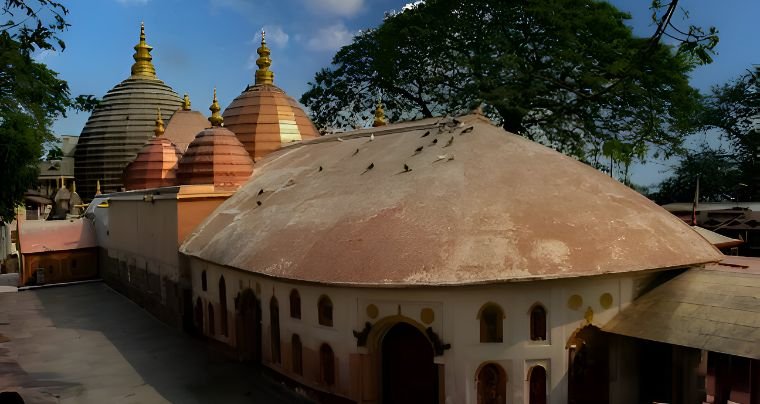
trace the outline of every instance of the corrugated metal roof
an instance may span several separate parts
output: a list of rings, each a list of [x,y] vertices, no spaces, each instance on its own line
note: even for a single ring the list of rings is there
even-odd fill
[[[604,330],[616,334],[756,359],[760,359],[760,260],[756,258],[728,257],[722,263],[708,265],[703,269],[692,269],[665,283],[635,301],[604,326]]]
[[[461,125],[439,126],[439,119],[400,123],[342,134],[325,136],[306,142],[287,146],[263,159],[250,180],[203,223],[181,248],[183,253],[224,265],[276,277],[322,283],[375,286],[453,285],[583,276],[685,266],[720,260],[724,256],[683,222],[633,190],[585,164],[495,126],[479,115],[461,117]]]

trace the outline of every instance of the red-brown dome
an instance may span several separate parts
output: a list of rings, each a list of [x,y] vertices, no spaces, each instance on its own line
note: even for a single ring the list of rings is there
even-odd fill
[[[227,188],[236,188],[246,182],[253,172],[253,162],[248,153],[232,131],[220,126],[215,126],[199,132],[180,160],[177,171],[177,176],[181,185],[213,184],[218,187]]]
[[[126,190],[146,189],[177,185],[176,170],[181,154],[177,146],[164,136],[164,125],[159,108],[156,121],[155,136],[149,140],[138,152],[134,160],[128,164],[123,173],[123,182]]]
[[[283,144],[316,138],[320,135],[315,126],[295,99],[289,96],[281,89],[273,84],[273,73],[268,69],[271,64],[270,53],[262,36],[262,45],[258,50],[260,57],[256,62],[260,69],[256,73],[256,84],[249,87],[226,108],[223,115],[226,127],[235,133],[253,159],[257,161],[270,153],[279,149]]]

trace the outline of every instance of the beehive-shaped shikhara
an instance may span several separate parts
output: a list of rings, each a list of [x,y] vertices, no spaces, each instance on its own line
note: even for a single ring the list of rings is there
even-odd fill
[[[126,190],[146,189],[177,185],[176,171],[181,154],[176,145],[164,136],[165,129],[159,108],[155,123],[154,136],[141,148],[136,157],[125,169],[123,180]]]
[[[141,26],[139,43],[135,46],[134,63],[129,77],[110,90],[91,114],[80,136],[75,153],[75,175],[79,183],[82,197],[86,199],[92,198],[95,194],[97,182],[100,180],[104,193],[118,191],[123,187],[122,175],[126,165],[134,159],[137,153],[150,138],[157,107],[163,111],[162,118],[168,121],[181,104],[181,99],[170,87],[157,78],[150,52],[153,48],[146,43],[144,26]]]
[[[259,57],[256,62],[259,68],[256,73],[255,84],[250,86],[227,107],[223,115],[226,127],[236,134],[254,161],[258,161],[266,155],[278,149],[283,145],[291,142],[315,138],[319,136],[317,129],[296,100],[287,95],[283,90],[273,84],[273,73],[269,68],[271,64],[270,51],[266,44],[263,31],[261,45],[257,50]]]
[[[211,127],[198,133],[190,144],[180,160],[178,166],[177,175],[180,185],[213,185],[217,188],[224,189],[235,189],[247,181],[253,172],[253,161],[244,147],[233,132],[221,126],[223,120],[214,90],[213,102],[210,108],[212,114],[209,119]]]

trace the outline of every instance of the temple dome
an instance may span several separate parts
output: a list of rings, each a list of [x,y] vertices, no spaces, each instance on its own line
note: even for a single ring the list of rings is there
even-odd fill
[[[173,114],[171,120],[166,127],[164,136],[177,146],[181,153],[185,152],[189,145],[194,139],[196,134],[209,126],[207,118],[200,112],[191,109],[189,96],[185,93],[182,107]]]
[[[233,132],[221,126],[223,119],[219,113],[220,109],[216,97],[216,90],[214,90],[214,98],[211,108],[212,116],[208,119],[211,123],[211,127],[199,132],[190,144],[178,163],[177,176],[180,185],[213,185],[217,188],[236,189],[249,179],[253,171],[253,161],[244,147]]]
[[[258,163],[253,177],[202,223],[181,247],[181,253],[223,266],[276,278],[325,284],[377,286],[459,285],[576,277],[685,267],[722,260],[723,255],[682,221],[633,190],[589,166],[522,137],[505,132],[478,114],[453,120],[427,119],[332,135],[287,146]]]
[[[169,120],[182,103],[177,93],[156,77],[150,53],[151,48],[145,41],[144,27],[141,26],[140,41],[135,47],[134,63],[131,70],[131,75],[106,93],[101,102],[92,113],[82,131],[75,153],[75,175],[79,183],[82,196],[90,199],[96,193],[96,182],[100,180],[104,193],[119,191],[122,187],[122,174],[126,165],[134,159],[137,153],[150,138],[156,109],[161,107],[163,120]]]
[[[156,120],[155,136],[150,139],[140,150],[133,161],[128,164],[124,171],[123,179],[126,190],[147,189],[177,185],[176,169],[181,154],[176,145],[163,135],[165,131],[160,109],[159,108]]]
[[[247,87],[224,111],[225,126],[236,134],[252,158],[257,161],[273,151],[278,150],[282,145],[297,141],[312,139],[319,136],[317,129],[296,100],[289,96],[281,89],[273,84],[273,72],[268,69],[271,64],[270,51],[266,44],[263,31],[261,45],[258,49],[259,57],[256,62],[259,68],[256,73],[255,85]]]

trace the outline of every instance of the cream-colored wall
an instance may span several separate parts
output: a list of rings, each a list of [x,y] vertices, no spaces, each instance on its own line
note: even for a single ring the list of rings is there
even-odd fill
[[[179,280],[179,258],[177,250],[178,241],[177,208],[177,199],[157,199],[150,202],[135,198],[131,199],[122,199],[110,198],[108,233],[109,231],[108,256],[139,268],[148,268],[149,272],[176,282]]]
[[[512,283],[486,286],[394,289],[332,287],[288,282],[222,267],[195,259],[190,259],[193,300],[200,296],[204,303],[204,323],[208,318],[205,310],[209,301],[215,305],[216,339],[235,346],[234,298],[239,292],[250,287],[262,302],[262,349],[264,361],[273,368],[308,385],[356,399],[356,393],[351,391],[351,379],[350,354],[367,354],[367,348],[357,346],[353,332],[362,330],[366,321],[374,323],[387,316],[400,314],[421,323],[420,313],[423,308],[433,308],[436,319],[429,325],[452,348],[434,361],[445,366],[445,390],[447,403],[476,403],[476,371],[484,362],[497,362],[508,374],[507,395],[509,403],[527,403],[527,374],[531,366],[538,364],[547,367],[549,403],[567,403],[566,374],[568,355],[565,345],[575,330],[587,324],[584,315],[590,307],[593,312],[593,324],[601,327],[632,300],[642,275],[616,275],[571,279]],[[323,342],[329,343],[337,359],[336,386],[330,389],[320,385],[304,362],[305,377],[301,378],[290,371],[289,349],[292,332],[300,335],[304,350],[318,351]],[[503,308],[505,317],[502,343],[480,343],[478,312],[486,302],[494,302]],[[279,301],[283,365],[271,365],[269,302],[273,293]],[[529,341],[529,310],[537,302],[543,304],[547,311],[549,340],[544,342]],[[226,282],[230,330],[228,339],[219,335],[218,280],[223,273]],[[319,326],[317,319],[317,300],[323,294],[328,295],[334,304],[334,327]],[[292,288],[297,288],[301,297],[302,319],[292,319],[289,314],[289,295]],[[569,308],[568,299],[577,293],[584,301],[578,309]],[[370,303],[378,306],[379,314],[374,320],[368,317],[366,308]],[[603,308],[599,298],[609,292],[613,300],[611,307]],[[201,292],[201,273],[207,270],[208,292]]]

